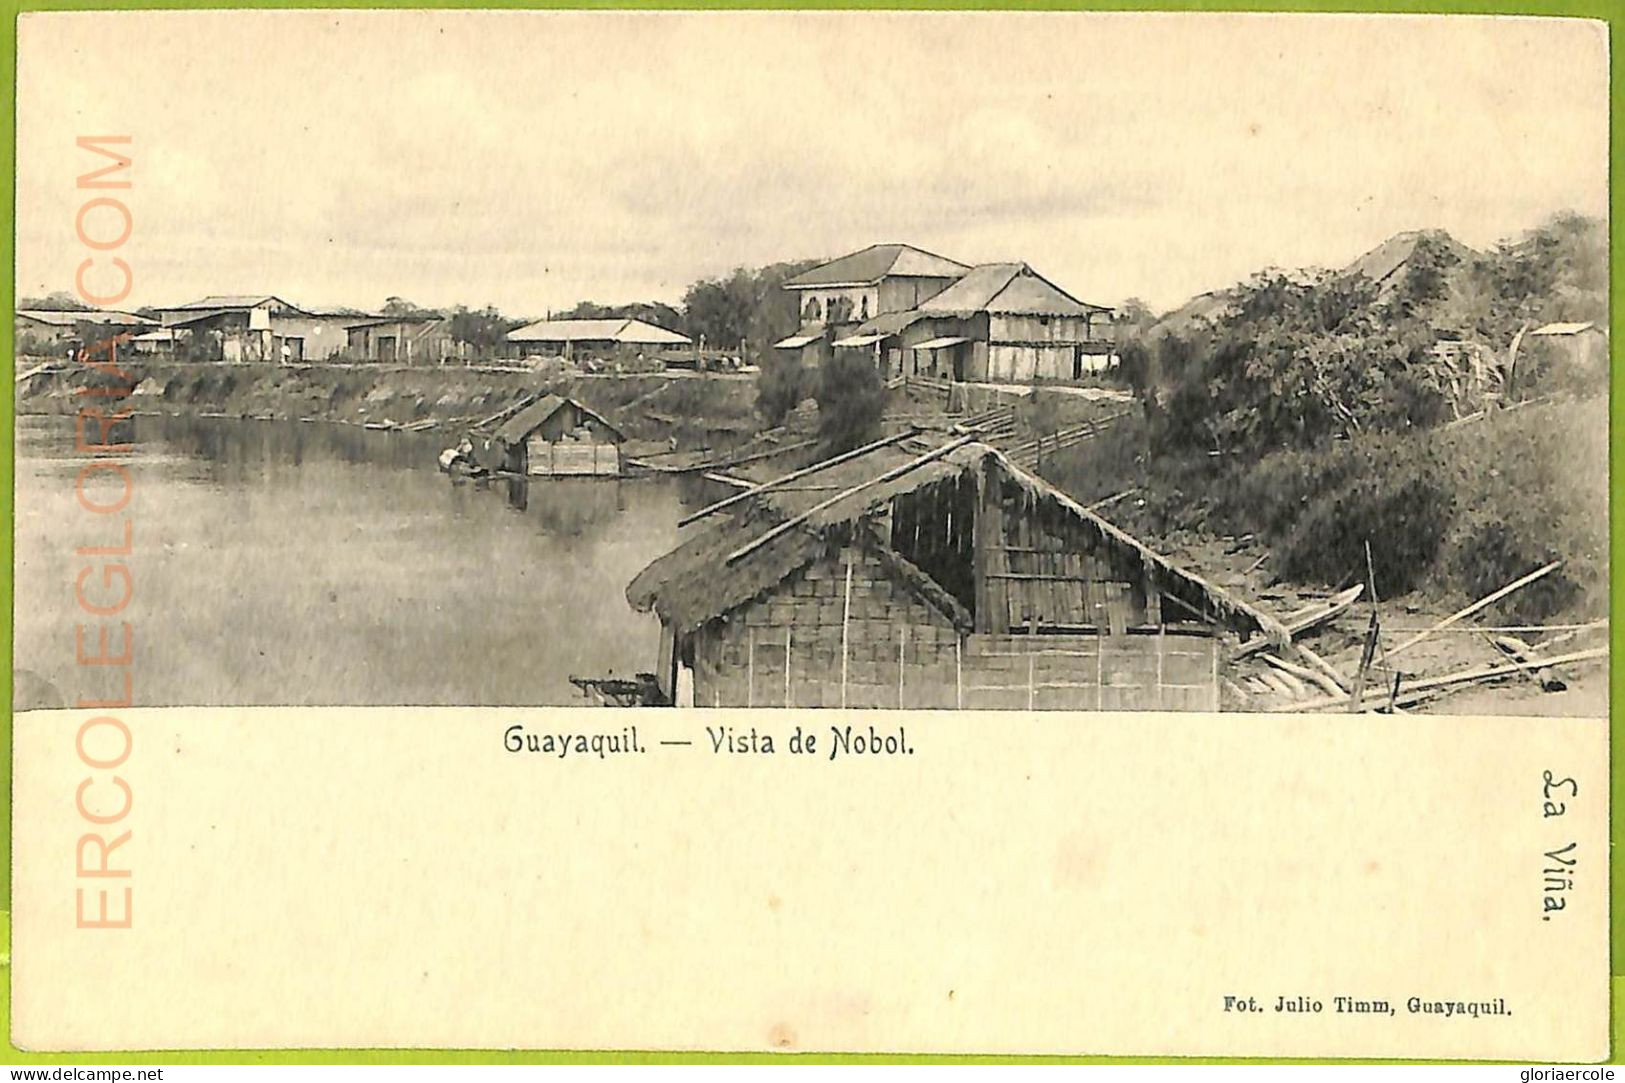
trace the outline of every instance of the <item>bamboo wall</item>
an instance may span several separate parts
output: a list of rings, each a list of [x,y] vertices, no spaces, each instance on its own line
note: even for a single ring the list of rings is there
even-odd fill
[[[695,706],[1128,710],[1218,710],[1219,640],[1200,634],[1042,635],[961,635],[943,615],[891,578],[878,555],[848,548],[838,558],[817,563],[764,597],[695,633]]]

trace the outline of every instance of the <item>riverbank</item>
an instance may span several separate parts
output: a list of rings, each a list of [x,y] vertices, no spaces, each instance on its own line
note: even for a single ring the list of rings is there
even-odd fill
[[[134,376],[135,390],[126,403],[136,414],[328,422],[373,427],[456,432],[540,391],[573,397],[614,420],[630,439],[675,442],[682,447],[715,447],[743,441],[760,428],[754,408],[755,382],[748,376],[709,373],[549,374],[496,368],[236,365],[119,359],[120,367]],[[94,381],[107,382],[87,367],[34,374],[16,385],[16,407],[18,414],[69,414],[77,411],[84,398],[74,393]]]

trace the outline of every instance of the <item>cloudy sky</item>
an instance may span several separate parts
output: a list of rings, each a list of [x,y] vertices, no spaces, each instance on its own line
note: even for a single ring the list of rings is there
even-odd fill
[[[840,254],[874,242],[905,241],[966,262],[1023,259],[1082,298],[1108,304],[1136,295],[1164,309],[1265,266],[1342,265],[1398,230],[1441,226],[1475,247],[1521,232],[1560,208],[1606,214],[1607,39],[1595,23],[1511,19],[1043,14],[298,12],[25,14],[19,41],[17,269],[18,294],[69,288],[85,251],[75,237],[76,177],[99,163],[74,145],[77,135],[133,136],[132,236],[122,252],[136,280],[126,306],[175,303],[210,293],[275,293],[299,304],[374,307],[393,294],[427,305],[494,303],[514,315],[537,315],[581,301],[678,300],[688,282],[742,265]]]

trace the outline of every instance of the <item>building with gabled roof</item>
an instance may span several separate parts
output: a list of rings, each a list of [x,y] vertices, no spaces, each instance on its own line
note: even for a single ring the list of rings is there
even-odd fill
[[[1535,328],[1528,333],[1532,345],[1543,346],[1549,355],[1548,363],[1560,357],[1574,372],[1608,373],[1611,355],[1608,332],[1605,326],[1592,321],[1565,321],[1548,323]]]
[[[690,517],[711,519],[638,575],[626,589],[630,604],[658,616],[662,627],[655,681],[670,700],[691,686],[693,706],[1140,709],[1217,710],[1223,639],[1287,642],[1291,636],[1279,621],[1170,560],[983,444],[964,437],[944,443],[902,435],[764,482]]]
[[[681,349],[692,345],[691,338],[674,331],[636,318],[600,318],[596,319],[550,319],[534,322],[509,332],[506,340],[522,351],[547,350],[568,358],[583,356],[622,358],[665,350]]]
[[[577,400],[554,394],[543,394],[517,404],[505,417],[498,416],[491,431],[471,434],[470,441],[475,462],[486,471],[545,477],[588,476],[617,476],[621,472],[620,445],[626,438],[620,429],[606,417]]]
[[[347,356],[354,360],[387,364],[444,364],[453,359],[467,359],[470,351],[465,343],[458,342],[452,332],[452,319],[439,311],[419,310],[408,313],[382,314],[360,318],[350,317],[345,324]]]
[[[31,356],[56,355],[72,346],[90,346],[122,333],[136,333],[158,325],[156,320],[123,311],[100,309],[60,310],[55,309],[20,309],[15,312],[14,329],[14,346],[18,354]]]
[[[905,244],[876,245],[815,267],[786,281],[783,288],[798,295],[802,324],[796,332],[774,344],[776,349],[793,352],[805,366],[815,366],[842,350],[865,351],[886,376],[920,375],[976,382],[1079,381],[1114,364],[1111,307],[1081,301],[1022,262],[989,263],[972,267]]]
[[[802,362],[813,367],[828,357],[833,341],[850,336],[860,324],[882,315],[910,310],[942,291],[971,269],[966,265],[906,244],[877,244],[820,265],[787,280],[782,288],[797,295],[801,326],[796,333],[774,344],[777,349],[798,351]]]
[[[877,244],[817,266],[787,280],[783,285],[787,289],[799,291],[832,288],[874,286],[889,278],[952,280],[965,273],[970,268],[955,261],[906,244]]]
[[[163,326],[179,333],[169,339],[170,349],[187,351],[200,359],[233,362],[285,362],[294,364],[331,359],[345,351],[347,340],[345,326],[354,316],[336,312],[318,312],[303,308],[275,295],[214,295],[159,310]]]

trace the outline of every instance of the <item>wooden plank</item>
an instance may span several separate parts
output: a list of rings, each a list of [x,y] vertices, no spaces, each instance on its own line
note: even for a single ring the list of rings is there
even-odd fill
[[[1543,577],[1561,566],[1562,561],[1556,561],[1520,578],[1464,608],[1386,652],[1386,657],[1390,659],[1443,629],[1477,612],[1526,585]]]
[[[853,450],[788,473],[709,505],[679,520],[678,527],[685,526],[767,490],[777,488],[787,483],[861,456],[882,447],[899,442],[916,434],[918,430],[912,427],[904,431],[869,443]]]
[[[1348,690],[1339,685],[1324,674],[1310,668],[1297,665],[1265,651],[1261,656],[1267,663],[1280,669],[1284,674],[1313,683],[1328,695],[1335,696],[1348,695]],[[1304,688],[1302,694],[1308,689]]]
[[[726,558],[726,563],[734,563],[755,550],[795,528],[817,513],[869,488],[899,478],[972,442],[974,437],[967,436],[956,439],[910,461],[843,491],[790,518],[730,553]]]
[[[1492,679],[1517,673],[1520,667],[1515,662],[1503,665],[1490,666],[1412,682],[1396,698],[1396,703],[1402,705],[1431,691],[1456,685]],[[1545,667],[1606,658],[1610,648],[1602,647],[1541,658],[1540,664]],[[1324,709],[1342,702],[1345,697],[1327,698],[1294,703],[1289,709],[1294,712]]]

